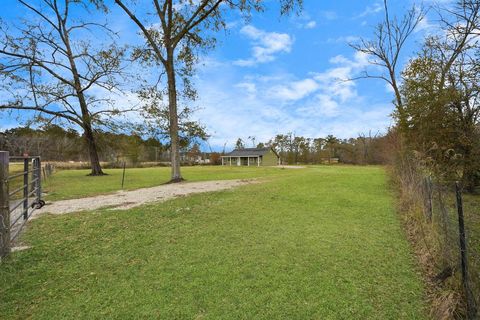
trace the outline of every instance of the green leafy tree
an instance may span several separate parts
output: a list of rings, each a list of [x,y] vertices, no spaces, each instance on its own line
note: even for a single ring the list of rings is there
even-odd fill
[[[457,56],[454,62],[447,67],[443,59],[448,53],[444,50],[438,51],[446,46],[438,46],[438,39],[430,39],[419,57],[411,61],[404,73],[404,83],[402,87],[402,93],[405,103],[406,122],[399,127],[405,136],[408,147],[418,152],[420,157],[436,177],[450,180],[461,180],[467,189],[473,190],[478,183],[478,173],[480,169],[479,158],[480,137],[478,132],[480,109],[478,84],[480,80],[480,70],[474,60],[478,54],[478,48],[463,50]]]
[[[329,150],[328,151],[328,160],[330,164],[331,162],[331,158],[337,157],[335,156],[337,155],[336,151],[338,147],[339,141],[339,139],[332,135],[328,135],[325,139],[325,149]]]
[[[291,134],[277,134],[274,139],[270,140],[269,145],[276,150],[277,153],[280,157],[281,164],[285,164],[287,160],[287,153],[289,145],[289,135]]]

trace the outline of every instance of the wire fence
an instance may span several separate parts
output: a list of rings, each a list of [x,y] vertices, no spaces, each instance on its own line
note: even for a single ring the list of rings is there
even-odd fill
[[[461,284],[464,298],[463,303],[466,311],[465,318],[470,319],[478,319],[478,312],[480,293],[480,196],[463,192],[459,183],[440,184],[427,176],[420,185],[420,191],[423,202],[424,223],[422,229],[425,244],[435,261],[437,273],[434,280],[441,283],[452,277],[456,277]]]

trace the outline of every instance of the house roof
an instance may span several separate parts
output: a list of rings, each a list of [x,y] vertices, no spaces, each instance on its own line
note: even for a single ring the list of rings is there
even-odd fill
[[[229,153],[225,154],[225,157],[238,157],[257,156],[262,156],[268,153],[271,149],[272,148],[267,147],[265,148],[252,148],[236,149]]]

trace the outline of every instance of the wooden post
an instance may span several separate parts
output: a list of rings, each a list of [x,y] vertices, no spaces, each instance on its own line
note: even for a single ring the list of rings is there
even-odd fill
[[[124,161],[123,165],[123,169],[122,180],[121,188],[123,191],[124,185],[125,175],[126,165],[126,161]]]
[[[40,157],[36,157],[38,158],[34,158],[33,163],[34,175],[35,183],[34,187],[36,192],[35,193],[36,197],[35,202],[39,202],[41,198],[41,162]]]
[[[28,170],[29,172],[29,160],[26,156],[24,159],[24,171],[23,180],[24,184],[23,195],[23,216],[24,220],[28,220],[28,203],[29,187],[28,189],[29,183],[29,178],[28,180],[29,175]]]
[[[476,315],[477,311],[475,305],[475,301],[471,289],[469,285],[469,280],[467,254],[467,246],[465,232],[464,220],[463,205],[462,196],[460,188],[459,183],[455,183],[456,195],[456,199],[458,215],[459,231],[459,238],[461,258],[461,269],[463,286],[465,293],[467,309],[467,319],[470,320],[476,319]]]
[[[10,251],[10,219],[9,196],[8,178],[9,166],[9,153],[5,151],[0,151],[0,259],[6,256]]]
[[[250,157],[247,157],[247,166],[250,166]]]
[[[222,166],[224,166],[224,158],[222,157],[221,156]]]

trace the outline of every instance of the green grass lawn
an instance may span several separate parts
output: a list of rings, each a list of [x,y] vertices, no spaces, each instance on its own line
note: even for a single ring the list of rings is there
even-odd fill
[[[425,319],[422,281],[414,266],[414,259],[393,207],[392,196],[387,190],[384,170],[378,167],[313,167],[303,170],[285,170],[274,173],[260,171],[259,175],[272,177],[264,183],[245,186],[233,190],[195,195],[125,211],[104,210],[59,216],[45,216],[32,222],[21,240],[32,249],[13,253],[0,267],[0,307],[2,319],[325,319]],[[187,178],[200,180],[211,173],[184,170]],[[210,176],[218,180],[220,172],[214,169]]]
[[[121,189],[122,175],[122,169],[106,169],[107,176],[92,177],[87,175],[91,170],[67,170],[59,171],[49,178],[44,185],[44,190],[47,194],[47,200],[57,200],[83,197],[100,194],[113,192]],[[270,177],[291,174],[293,169],[284,169],[272,167],[247,167],[196,166],[182,168],[182,173],[185,179],[189,181],[225,180],[230,179],[244,179],[264,177]],[[154,167],[152,168],[127,168],[125,176],[124,189],[129,190],[160,185],[169,181],[170,177],[170,167]]]

